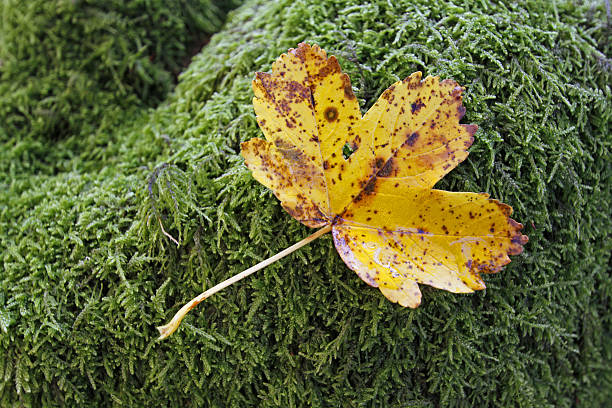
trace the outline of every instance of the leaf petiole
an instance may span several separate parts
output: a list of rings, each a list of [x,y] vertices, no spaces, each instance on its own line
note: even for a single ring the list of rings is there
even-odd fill
[[[269,258],[234,276],[220,283],[197,296],[187,303],[179,310],[168,324],[157,327],[160,333],[159,340],[165,339],[175,332],[184,317],[187,313],[201,302],[219,291],[275,262],[317,239],[321,236],[331,231],[331,224],[318,230],[313,234]]]

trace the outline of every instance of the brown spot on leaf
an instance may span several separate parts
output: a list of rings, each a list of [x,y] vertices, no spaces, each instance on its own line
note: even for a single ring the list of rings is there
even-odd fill
[[[297,49],[290,49],[289,51],[299,58],[301,62],[305,62],[306,60],[306,54],[310,49],[311,48],[309,44],[305,43],[299,43]]]
[[[343,83],[343,87],[344,93],[346,99],[351,100],[355,99],[355,96],[352,90],[350,80],[347,74],[343,74],[341,78]]]
[[[330,75],[336,73],[341,72],[340,66],[335,56],[330,56],[327,62],[324,66],[320,68],[319,72],[313,76],[313,82],[317,82]]]
[[[506,204],[502,203],[497,200],[490,200],[495,203],[504,215],[504,216],[509,217],[512,213],[512,207]],[[511,219],[507,220],[513,228],[518,228],[519,230],[523,228],[521,227],[523,226]]]
[[[394,162],[393,158],[390,158],[379,171],[377,174],[377,177],[389,177],[392,173],[394,169]]]
[[[418,113],[420,109],[426,105],[419,100],[417,100],[417,102],[411,104],[411,111],[413,114]]]
[[[416,132],[414,132],[407,138],[405,143],[409,146],[413,146],[415,144],[419,137],[419,134]]]
[[[376,179],[374,176],[373,178],[369,180],[361,192],[355,197],[353,201],[357,203],[362,200],[365,196],[370,195],[375,193],[375,189]]]
[[[332,122],[336,120],[338,117],[338,110],[334,107],[329,107],[324,111],[324,115],[326,119],[328,122]]]
[[[376,169],[380,169],[383,165],[384,163],[384,159],[380,158],[376,158],[375,163],[375,167]]]
[[[381,98],[385,99],[386,100],[390,103],[392,103],[395,97],[395,92],[394,94],[395,86],[393,85],[388,88],[382,93]]]
[[[376,179],[374,178],[367,183],[367,184],[363,190],[363,194],[364,193],[367,195],[373,194],[375,190]]]

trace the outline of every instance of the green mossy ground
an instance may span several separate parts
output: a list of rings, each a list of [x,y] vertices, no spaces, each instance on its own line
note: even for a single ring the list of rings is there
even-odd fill
[[[603,406],[612,399],[611,239],[610,234],[612,116],[610,23],[603,2],[582,3],[537,1],[492,6],[476,0],[466,6],[430,1],[348,1],[297,0],[274,2],[254,0],[242,6],[182,74],[174,93],[159,108],[147,110],[146,94],[164,95],[169,79],[157,85],[127,75],[125,93],[118,82],[94,82],[94,94],[59,102],[57,113],[71,124],[57,127],[38,107],[51,103],[27,87],[39,78],[27,59],[43,64],[53,56],[37,52],[20,62],[26,81],[8,81],[5,67],[13,63],[2,57],[0,158],[0,406],[378,406],[382,407],[491,406]],[[502,273],[486,277],[488,290],[470,295],[456,295],[423,286],[423,305],[414,311],[392,304],[343,265],[328,236],[206,301],[187,317],[175,336],[158,343],[156,325],[164,324],[190,297],[303,238],[310,232],[283,212],[273,195],[252,179],[239,156],[239,142],[260,134],[252,111],[250,83],[255,71],[268,71],[274,58],[301,41],[316,43],[338,57],[365,109],[393,82],[417,70],[455,80],[466,87],[464,123],[480,124],[469,158],[437,185],[451,191],[485,191],[513,206],[531,241]],[[78,55],[59,58],[69,66],[92,70]],[[10,42],[27,51],[32,37],[13,33]],[[177,56],[156,67],[167,79]],[[40,82],[51,93],[66,77]],[[72,33],[71,19],[59,19],[59,29]],[[160,224],[182,244],[177,248],[161,231]],[[92,73],[91,79],[108,72],[106,68]],[[6,53],[6,25],[1,33]]]

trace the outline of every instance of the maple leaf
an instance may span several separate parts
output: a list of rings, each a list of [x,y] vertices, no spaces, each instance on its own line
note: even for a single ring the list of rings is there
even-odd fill
[[[348,75],[342,72],[337,60],[315,45],[300,44],[297,49],[291,49],[273,64],[272,73],[257,73],[253,84],[255,113],[266,140],[255,138],[241,144],[242,154],[255,179],[272,190],[286,211],[308,227],[331,226],[335,246],[345,263],[370,285],[379,288],[388,299],[403,306],[416,307],[422,302],[418,282],[459,294],[486,288],[479,273],[497,272],[510,261],[508,255],[520,254],[528,238],[520,233],[522,225],[509,218],[512,207],[489,198],[488,194],[446,192],[432,189],[435,183],[467,157],[477,125],[458,124],[465,112],[462,102],[462,88],[454,81],[430,76],[421,81],[421,73],[417,72],[389,87],[362,118]],[[347,143],[354,151],[346,160],[341,151]]]
[[[403,306],[415,308],[422,302],[418,283],[457,293],[466,293],[486,288],[480,273],[496,272],[510,262],[509,255],[520,254],[529,238],[520,232],[523,226],[510,218],[512,208],[482,193],[459,193],[432,189],[437,182],[467,157],[478,125],[458,123],[466,112],[462,102],[462,88],[454,81],[429,76],[423,80],[419,71],[389,87],[363,117],[348,76],[342,72],[337,60],[317,46],[300,43],[297,49],[291,49],[273,64],[271,73],[257,73],[253,82],[254,97],[253,103],[258,123],[266,139],[254,138],[241,144],[241,153],[254,178],[272,191],[290,215],[307,226],[321,229],[287,249],[202,293],[180,309],[169,324],[158,328],[163,339],[173,333],[186,313],[207,297],[277,260],[330,231],[336,248],[347,266],[368,284],[379,289],[386,298]],[[348,145],[353,153],[346,159],[342,151]]]

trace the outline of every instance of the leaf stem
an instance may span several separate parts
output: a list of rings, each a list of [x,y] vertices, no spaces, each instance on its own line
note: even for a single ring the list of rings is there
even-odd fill
[[[230,285],[260,270],[315,240],[331,230],[331,224],[318,230],[313,234],[269,258],[234,276],[220,283],[197,296],[187,303],[179,310],[168,324],[157,327],[160,333],[159,340],[167,338],[177,329],[185,315],[202,301]]]

